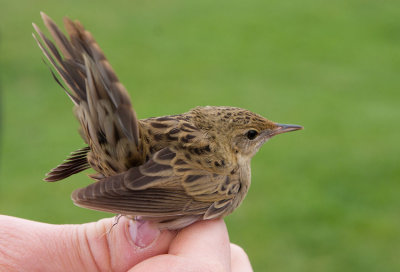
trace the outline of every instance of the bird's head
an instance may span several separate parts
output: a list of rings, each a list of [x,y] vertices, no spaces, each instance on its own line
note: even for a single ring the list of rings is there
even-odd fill
[[[257,152],[263,144],[269,140],[273,136],[287,132],[303,129],[303,127],[298,125],[282,124],[273,122],[263,117],[248,110],[232,107],[218,107],[209,106],[205,107],[198,107],[192,110],[199,118],[196,124],[212,136],[216,138],[217,142],[225,144],[235,153],[246,159],[251,159]]]

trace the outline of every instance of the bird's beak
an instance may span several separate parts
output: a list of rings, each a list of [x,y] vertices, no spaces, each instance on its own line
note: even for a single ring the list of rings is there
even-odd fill
[[[272,130],[272,135],[270,136],[273,136],[284,133],[294,131],[303,129],[303,126],[290,124],[283,124],[275,123],[276,127]]]

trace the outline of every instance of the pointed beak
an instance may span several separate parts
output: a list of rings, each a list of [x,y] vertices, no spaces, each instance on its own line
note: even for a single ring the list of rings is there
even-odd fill
[[[273,136],[284,133],[294,131],[303,129],[303,126],[290,124],[283,124],[275,123],[276,126],[277,127],[272,130],[272,136]]]

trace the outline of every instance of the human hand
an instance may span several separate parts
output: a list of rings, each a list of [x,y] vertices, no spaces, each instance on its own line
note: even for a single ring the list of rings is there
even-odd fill
[[[114,222],[113,218],[103,219],[97,222],[78,225],[51,225],[8,216],[0,215],[0,271],[129,271],[134,272],[147,271],[173,271],[177,272],[188,271],[226,271],[241,272],[252,271],[251,265],[245,252],[238,246],[230,243],[224,220],[200,221],[176,233],[171,231],[160,231],[152,227],[151,224],[134,222],[123,217],[119,220],[118,224],[109,231]]]

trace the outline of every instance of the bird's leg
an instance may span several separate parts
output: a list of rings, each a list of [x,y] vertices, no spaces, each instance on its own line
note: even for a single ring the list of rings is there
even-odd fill
[[[117,225],[120,219],[123,215],[121,214],[119,214],[114,217],[114,222],[110,228],[105,234],[109,234],[113,228],[113,227]]]

